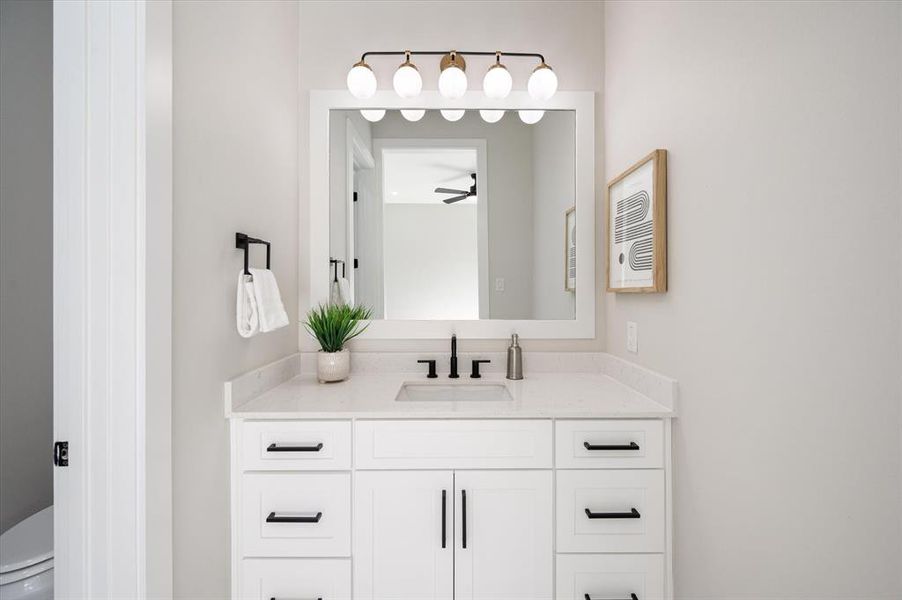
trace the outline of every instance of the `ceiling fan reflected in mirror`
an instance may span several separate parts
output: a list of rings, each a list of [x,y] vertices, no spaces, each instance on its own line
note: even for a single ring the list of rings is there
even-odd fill
[[[476,173],[470,173],[473,182],[468,191],[441,187],[435,188],[434,192],[441,194],[455,194],[455,196],[443,199],[442,201],[446,204],[451,204],[477,195],[477,190]]]

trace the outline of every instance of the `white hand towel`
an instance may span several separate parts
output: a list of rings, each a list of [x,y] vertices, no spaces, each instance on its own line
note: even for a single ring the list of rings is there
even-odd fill
[[[241,270],[238,277],[237,291],[236,312],[237,329],[239,334],[246,339],[255,336],[259,331],[259,320],[253,282],[251,276],[246,274]]]
[[[285,326],[289,323],[288,317],[283,305],[277,283],[272,271],[268,269],[248,269],[250,270],[259,323],[259,331],[263,333],[270,332]]]
[[[331,284],[330,293],[330,303],[334,305],[345,305],[350,304],[350,282],[344,278],[340,278]]]

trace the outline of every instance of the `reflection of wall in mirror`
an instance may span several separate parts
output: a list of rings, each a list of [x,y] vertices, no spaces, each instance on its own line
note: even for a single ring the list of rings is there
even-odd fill
[[[575,293],[564,289],[561,283],[562,248],[566,245],[565,231],[560,222],[566,210],[573,206],[576,195],[575,182],[575,120],[573,114],[568,112],[546,112],[542,120],[533,127],[534,231],[534,249],[533,312],[536,319],[575,319]]]

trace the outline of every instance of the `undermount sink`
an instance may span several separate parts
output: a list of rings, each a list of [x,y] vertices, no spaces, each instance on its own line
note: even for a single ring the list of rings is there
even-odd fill
[[[449,384],[404,383],[395,399],[397,401],[427,402],[432,401],[448,402],[471,401],[510,401],[512,398],[506,386],[500,383],[471,383]]]

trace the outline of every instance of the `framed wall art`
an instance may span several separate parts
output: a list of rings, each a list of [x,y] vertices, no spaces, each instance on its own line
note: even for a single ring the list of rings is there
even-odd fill
[[[667,151],[658,148],[608,183],[607,190],[607,237],[608,243],[607,280],[607,291],[641,293],[665,292],[667,288],[666,261],[666,205],[667,201],[666,164]]]
[[[575,207],[571,207],[565,211],[564,219],[565,231],[564,265],[565,277],[565,291],[575,291],[576,287],[576,232]]]

